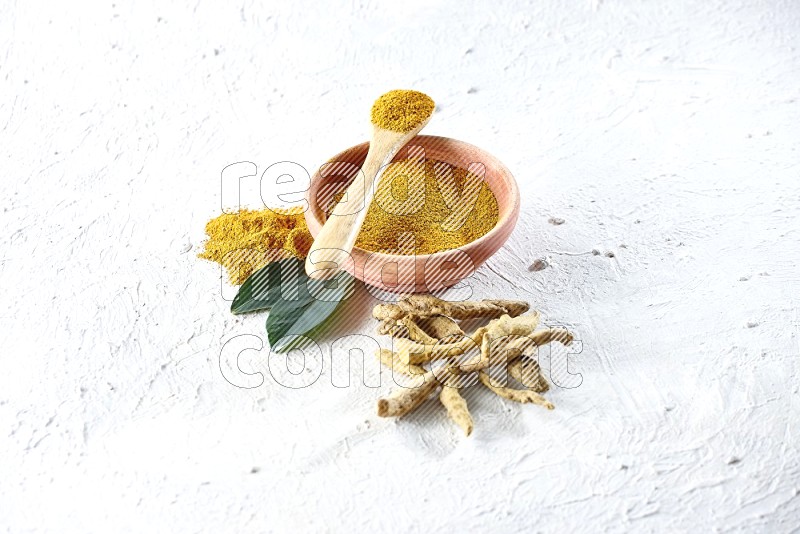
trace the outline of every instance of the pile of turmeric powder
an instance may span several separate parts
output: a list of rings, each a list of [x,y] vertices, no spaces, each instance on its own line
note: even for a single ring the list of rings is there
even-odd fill
[[[261,210],[244,210],[234,213],[225,213],[213,219],[206,224],[206,232],[209,237],[204,250],[197,256],[219,263],[227,269],[230,281],[234,285],[242,284],[254,271],[274,261],[291,256],[305,258],[313,240],[306,223],[301,206],[286,209],[268,208]]]

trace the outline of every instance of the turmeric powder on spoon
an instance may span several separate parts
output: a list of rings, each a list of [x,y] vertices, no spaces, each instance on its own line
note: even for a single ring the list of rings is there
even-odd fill
[[[418,126],[423,121],[428,119],[434,111],[435,103],[429,96],[419,91],[407,90],[393,90],[384,94],[375,101],[371,110],[371,122],[378,127],[388,130],[402,133],[409,132]]]

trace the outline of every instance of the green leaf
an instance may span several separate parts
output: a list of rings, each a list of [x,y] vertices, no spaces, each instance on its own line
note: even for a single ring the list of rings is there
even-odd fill
[[[295,258],[289,258],[270,263],[252,273],[241,286],[231,305],[231,313],[238,314],[268,309],[281,299],[281,273],[293,269],[293,263],[299,261]]]
[[[306,276],[302,261],[296,260],[297,264],[283,270],[282,279],[284,290],[282,296],[273,306],[268,317],[266,327],[270,346],[277,352],[283,352],[293,347],[298,336],[303,336],[320,325],[331,316],[341,302],[349,298],[354,293],[354,279],[348,272],[340,272],[330,281],[311,280]]]

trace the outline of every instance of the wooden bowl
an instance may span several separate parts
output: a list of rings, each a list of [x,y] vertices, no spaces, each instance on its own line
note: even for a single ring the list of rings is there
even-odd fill
[[[421,135],[414,137],[398,154],[393,161],[404,159],[423,150],[425,158],[443,161],[457,167],[467,168],[472,163],[484,164],[485,181],[496,197],[499,210],[499,219],[495,227],[485,235],[459,248],[425,255],[386,254],[355,248],[351,254],[353,261],[345,268],[357,278],[378,289],[396,293],[435,292],[451,286],[468,277],[508,239],[518,219],[520,204],[519,190],[511,172],[496,158],[479,148],[464,142],[444,137]],[[352,181],[366,158],[369,144],[365,142],[350,148],[334,156],[315,173],[306,194],[309,206],[305,216],[312,237],[318,234],[325,220],[325,208],[331,204],[333,196]]]

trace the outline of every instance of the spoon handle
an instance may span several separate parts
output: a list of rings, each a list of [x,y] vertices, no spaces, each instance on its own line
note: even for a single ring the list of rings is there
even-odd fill
[[[416,133],[408,134],[401,134],[375,127],[370,143],[368,153],[359,173],[347,189],[345,194],[332,210],[331,214],[314,240],[306,259],[305,269],[310,278],[328,280],[342,270],[349,270],[352,266],[351,252],[354,246],[381,177],[382,172],[398,152]]]

